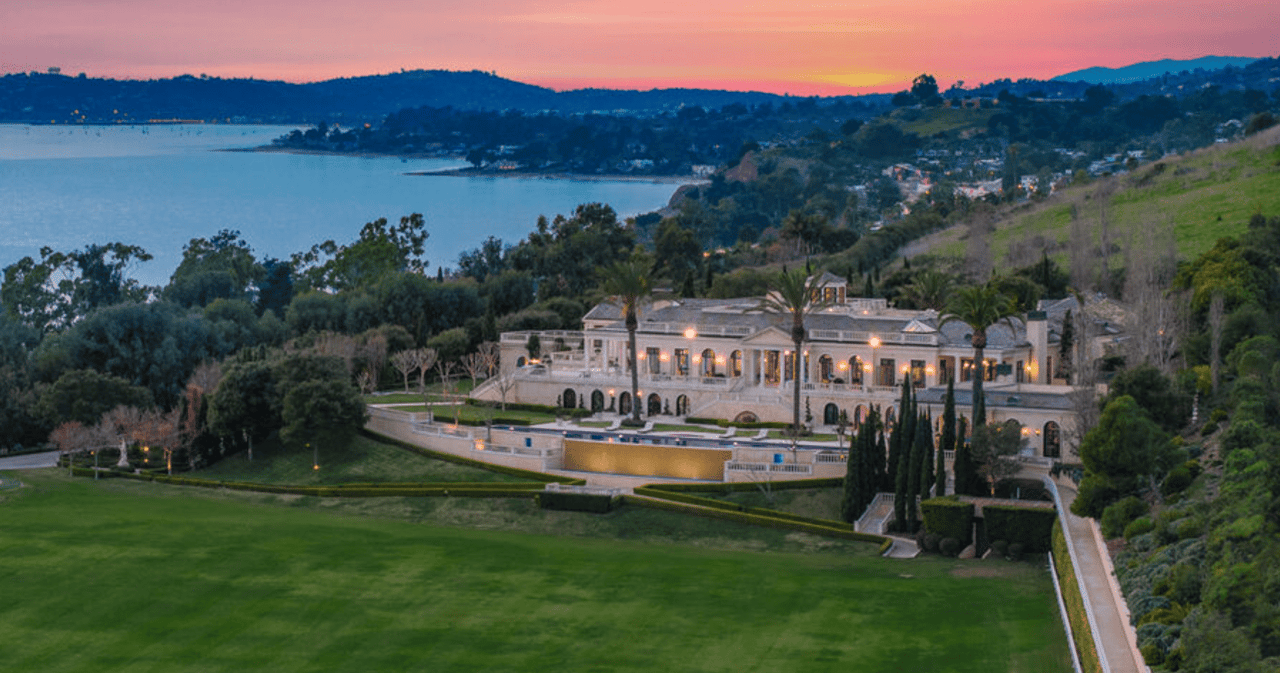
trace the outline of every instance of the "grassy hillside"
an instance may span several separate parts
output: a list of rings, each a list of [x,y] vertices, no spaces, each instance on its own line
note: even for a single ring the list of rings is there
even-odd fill
[[[77,480],[47,472],[23,474],[29,486],[0,498],[6,512],[0,573],[7,594],[0,606],[0,624],[7,636],[0,650],[6,670],[291,671],[529,671],[533,670],[688,671],[784,670],[789,671],[1070,671],[1070,664],[1047,573],[1039,564],[964,562],[948,559],[891,560],[868,553],[760,553],[622,539],[587,539],[450,528],[316,511],[306,498],[281,507],[262,499],[133,482]],[[609,515],[559,514],[605,522],[629,509]]]
[[[1096,247],[1103,217],[1109,222],[1114,266],[1121,263],[1122,251],[1131,238],[1145,236],[1144,229],[1173,230],[1180,258],[1191,259],[1212,247],[1217,238],[1243,233],[1252,214],[1280,215],[1280,128],[1275,128],[1240,142],[1214,146],[1181,156],[1141,165],[1133,174],[1110,177],[1070,186],[1044,201],[1003,208],[995,217],[992,249],[997,267],[1020,266],[1034,262],[1043,250],[1065,262],[1074,219],[1084,221],[1075,227],[1089,232]],[[911,244],[907,254],[912,256],[924,253],[956,258],[964,257],[967,228],[962,224]]]

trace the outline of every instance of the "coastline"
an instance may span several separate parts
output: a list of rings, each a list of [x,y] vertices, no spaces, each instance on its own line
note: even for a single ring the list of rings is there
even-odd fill
[[[487,170],[467,166],[435,171],[410,171],[402,174],[410,176],[491,177],[525,179],[567,180],[609,182],[640,182],[656,184],[695,185],[710,183],[708,179],[689,175],[638,175],[621,173],[617,174],[582,174],[559,172],[542,172],[523,170]],[[452,159],[466,161],[463,157],[451,154],[419,153],[386,153],[366,151],[350,152],[339,152],[300,148],[291,148],[272,146],[260,146],[248,148],[230,148],[216,151],[237,152],[252,152],[380,158],[421,159]]]

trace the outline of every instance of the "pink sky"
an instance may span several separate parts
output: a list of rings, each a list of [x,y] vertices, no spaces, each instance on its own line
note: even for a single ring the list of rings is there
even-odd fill
[[[869,0],[854,2],[815,0],[652,0],[624,3],[612,0],[226,0],[198,3],[179,0],[6,0],[0,23],[0,74],[60,67],[64,73],[117,78],[156,78],[187,74],[310,81],[412,69],[485,70],[510,79],[562,89],[589,87],[628,88],[699,87],[825,95],[902,90],[920,72],[932,73],[944,88],[957,79],[972,85],[1002,77],[1046,78],[1090,66],[1120,66],[1142,61],[1220,55],[1260,57],[1280,55],[1280,3],[1233,0]]]

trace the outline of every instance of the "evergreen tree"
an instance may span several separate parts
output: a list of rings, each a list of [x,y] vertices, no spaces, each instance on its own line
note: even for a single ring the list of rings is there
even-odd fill
[[[903,392],[899,417],[891,437],[891,453],[896,451],[897,456],[890,455],[891,467],[894,467],[895,518],[897,530],[901,532],[910,530],[908,521],[914,518],[914,490],[912,486],[911,454],[914,437],[914,416],[909,376],[905,377],[903,383]],[[914,476],[918,481],[918,470]]]
[[[954,376],[949,376],[944,404],[940,442],[938,453],[937,467],[935,472],[936,482],[935,495],[941,496],[946,494],[945,451],[954,451],[956,447],[956,418],[954,388]]]
[[[871,449],[871,456],[874,460],[873,467],[875,471],[873,475],[876,486],[868,492],[875,494],[877,489],[886,490],[881,486],[885,483],[887,471],[887,450],[884,432],[885,428],[880,412],[878,407],[871,412],[872,424],[872,430],[868,437]]]
[[[972,476],[974,471],[969,447],[965,439],[965,435],[967,428],[967,418],[961,417],[959,423],[959,428],[956,439],[953,470],[955,483],[955,494],[971,495]]]
[[[852,523],[860,517],[865,507],[864,502],[866,498],[864,487],[866,483],[865,474],[865,467],[862,432],[851,435],[841,507],[842,519],[847,522]]]
[[[931,415],[925,412],[917,423],[917,432],[913,449],[919,449],[921,456],[919,463],[920,478],[918,495],[922,501],[929,498],[930,487],[934,485],[934,446]]]

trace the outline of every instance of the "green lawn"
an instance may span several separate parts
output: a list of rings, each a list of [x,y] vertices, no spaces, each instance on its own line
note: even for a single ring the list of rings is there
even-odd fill
[[[208,468],[191,473],[195,477],[225,481],[238,481],[294,485],[405,482],[504,482],[525,481],[518,478],[482,469],[431,459],[357,434],[348,447],[338,454],[319,454],[320,470],[313,469],[313,454],[307,450],[290,451],[274,440],[256,446],[252,463],[244,452],[228,457]]]
[[[469,498],[393,499],[370,516],[358,516],[362,503],[220,492],[117,480],[95,482],[48,471],[20,474],[28,487],[0,493],[5,525],[0,530],[1,629],[0,662],[12,671],[719,671],[1070,671],[1069,660],[1047,572],[1041,565],[926,559],[903,561],[878,558],[872,546],[767,530],[780,543],[767,553],[742,550],[744,529],[715,521],[629,508],[604,516],[535,510],[525,501],[477,502]],[[565,522],[583,521],[599,530],[595,538],[474,530],[475,522],[524,519],[561,531],[583,529]],[[503,516],[455,519],[473,529],[435,525],[441,511],[456,507],[482,512],[495,507]],[[696,521],[689,544],[661,544],[654,539],[679,539],[689,521]],[[430,514],[414,508],[425,499],[438,509]]]

